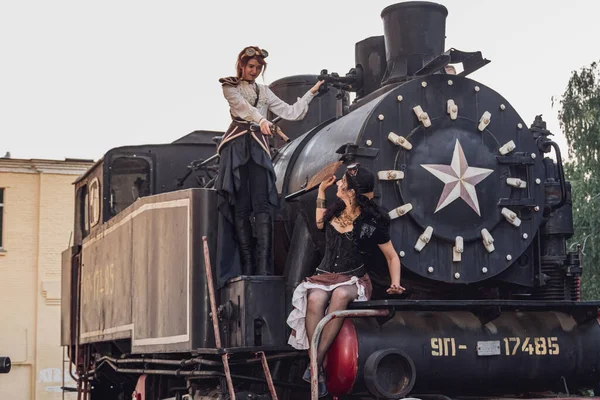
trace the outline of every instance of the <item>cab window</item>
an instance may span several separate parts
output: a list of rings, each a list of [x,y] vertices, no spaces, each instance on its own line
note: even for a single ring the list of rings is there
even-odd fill
[[[113,216],[121,212],[136,200],[141,197],[147,196],[151,194],[150,176],[150,165],[145,159],[133,157],[120,157],[114,160],[111,166],[110,175],[110,207],[111,215]]]

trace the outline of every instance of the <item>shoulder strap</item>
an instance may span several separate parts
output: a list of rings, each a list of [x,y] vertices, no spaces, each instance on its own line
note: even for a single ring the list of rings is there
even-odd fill
[[[220,78],[219,81],[222,85],[223,86],[228,86],[237,87],[240,82],[240,79],[236,77],[230,76],[231,77]]]
[[[259,87],[257,83],[255,81],[254,83],[256,95],[256,98],[254,102],[253,107],[256,107],[257,103],[258,104],[260,93]]]

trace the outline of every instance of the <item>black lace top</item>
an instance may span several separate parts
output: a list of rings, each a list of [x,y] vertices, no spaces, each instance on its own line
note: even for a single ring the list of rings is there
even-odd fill
[[[389,231],[389,220],[382,219],[378,220],[371,216],[360,214],[353,223],[353,231],[346,233],[340,233],[329,222],[325,223],[326,248],[322,262],[317,269],[317,273],[329,272],[336,273],[345,273],[361,277],[376,265],[371,265],[376,260],[377,265],[381,263],[383,254],[377,245],[386,243],[390,240]]]

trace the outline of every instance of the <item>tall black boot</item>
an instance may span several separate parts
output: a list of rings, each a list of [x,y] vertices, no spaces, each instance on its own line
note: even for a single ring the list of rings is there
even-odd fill
[[[257,213],[255,217],[255,225],[257,244],[257,275],[273,275],[274,271],[272,248],[272,237],[273,227],[271,215],[270,213]]]
[[[253,245],[252,226],[248,217],[242,219],[235,217],[235,226],[242,266],[242,275],[254,275],[255,270],[253,256]]]

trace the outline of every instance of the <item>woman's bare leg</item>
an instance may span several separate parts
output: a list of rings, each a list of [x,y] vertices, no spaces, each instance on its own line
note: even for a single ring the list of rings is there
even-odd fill
[[[356,285],[349,285],[347,286],[340,286],[333,291],[329,305],[328,313],[331,313],[335,311],[345,310],[350,302],[354,301],[358,296],[358,289]],[[317,353],[317,361],[319,365],[321,365],[330,346],[334,340],[342,326],[344,319],[342,318],[335,318],[328,323],[323,330],[320,341]],[[313,337],[314,328],[309,337]]]

